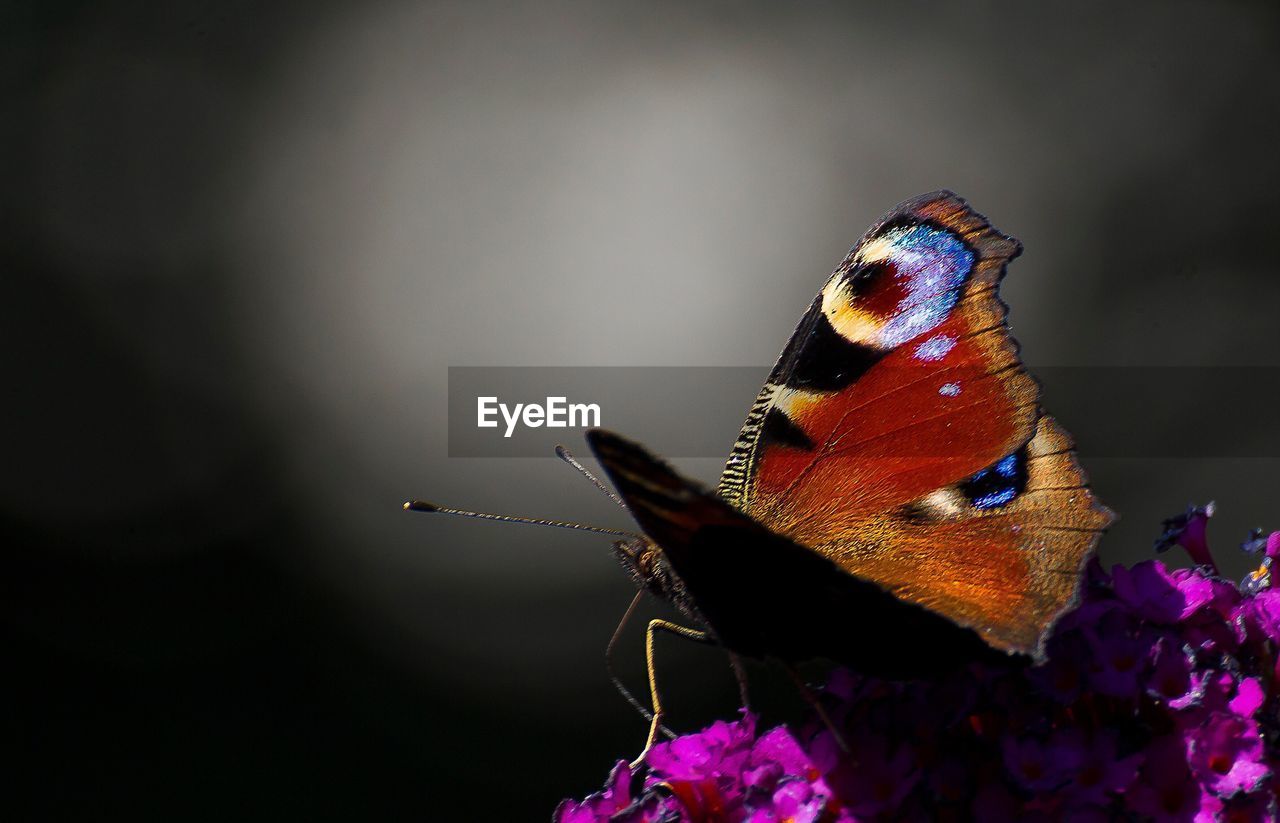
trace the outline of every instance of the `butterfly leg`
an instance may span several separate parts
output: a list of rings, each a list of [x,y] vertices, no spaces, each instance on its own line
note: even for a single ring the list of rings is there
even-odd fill
[[[606,648],[605,657],[606,669],[613,684],[626,701],[641,714],[645,721],[652,721],[653,713],[642,704],[625,685],[616,673],[613,663],[616,649],[626,626],[629,622],[644,595],[644,591],[639,591],[633,599],[616,627]],[[660,732],[669,738],[674,738],[676,734],[666,727],[661,727]]]
[[[831,733],[833,737],[842,750],[847,754],[850,750],[842,734],[835,725],[818,697],[812,690],[794,667],[787,665],[786,669],[803,699],[807,702]]]
[[[631,764],[631,768],[636,769],[642,764],[655,743],[660,729],[663,713],[656,677],[655,652],[655,641],[656,633],[661,630],[684,638],[704,643],[713,642],[707,632],[681,626],[662,619],[652,619],[648,625],[646,635],[646,659],[653,712],[649,731],[644,748],[640,754]]]

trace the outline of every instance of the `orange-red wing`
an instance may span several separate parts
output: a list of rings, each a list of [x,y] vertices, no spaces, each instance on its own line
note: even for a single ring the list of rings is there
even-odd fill
[[[1111,516],[1090,496],[1064,433],[1040,411],[1037,385],[1022,367],[996,290],[1007,263],[1021,251],[1018,242],[999,233],[955,194],[940,192],[903,203],[872,228],[834,272],[797,329],[751,411],[721,480],[720,495],[762,523],[837,562],[845,570],[979,632],[993,647],[1036,654],[1051,622],[1075,599],[1080,567]]]

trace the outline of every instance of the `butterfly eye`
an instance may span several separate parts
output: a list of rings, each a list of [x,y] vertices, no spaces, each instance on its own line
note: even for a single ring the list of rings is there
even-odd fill
[[[662,552],[658,547],[648,541],[638,542],[632,546],[634,562],[638,571],[647,578],[652,578],[659,573],[663,564]]]

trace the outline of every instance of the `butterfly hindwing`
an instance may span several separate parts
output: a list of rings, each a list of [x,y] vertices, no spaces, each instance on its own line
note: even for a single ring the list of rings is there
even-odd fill
[[[1040,410],[1037,384],[1023,369],[996,290],[1006,266],[1020,251],[1018,242],[999,233],[957,196],[941,191],[905,202],[876,224],[841,263],[805,315],[753,407],[720,482],[719,493],[753,519],[836,562],[845,571],[980,632],[989,644],[1008,651],[1037,653],[1048,625],[1074,600],[1080,568],[1110,517],[1091,497],[1064,433]]]

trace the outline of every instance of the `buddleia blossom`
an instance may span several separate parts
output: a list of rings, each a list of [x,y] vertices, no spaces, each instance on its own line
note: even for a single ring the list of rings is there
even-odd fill
[[[842,823],[908,820],[1046,821],[1051,820],[1257,821],[1278,819],[1280,787],[1280,587],[1271,587],[1271,564],[1280,551],[1280,533],[1253,532],[1241,547],[1258,559],[1258,567],[1238,585],[1219,576],[1205,536],[1212,505],[1170,519],[1156,548],[1184,547],[1197,565],[1175,571],[1155,559],[1105,572],[1096,561],[1085,569],[1080,603],[1057,623],[1040,666],[1016,662],[975,664],[939,679],[895,683],[836,669],[818,697],[832,725],[812,716],[796,725],[759,731],[757,718],[749,713],[655,746],[638,772],[619,761],[604,789],[580,802],[565,801],[555,813],[556,823],[654,823]]]

